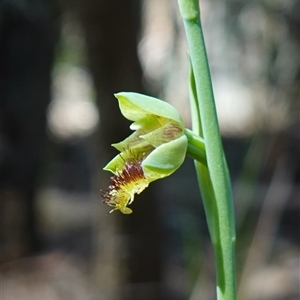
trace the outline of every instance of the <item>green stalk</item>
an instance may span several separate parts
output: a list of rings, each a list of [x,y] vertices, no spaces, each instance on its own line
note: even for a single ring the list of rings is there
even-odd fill
[[[230,180],[223,149],[219,129],[212,86],[210,73],[200,19],[200,12],[198,0],[178,0],[180,9],[184,24],[190,51],[191,66],[192,66],[191,84],[193,131],[204,139],[205,144],[206,164],[196,162],[196,168],[199,185],[203,200],[209,229],[214,248],[216,265],[217,281],[217,300],[232,300],[236,299],[235,282],[235,256],[234,252],[235,244],[235,233],[233,203],[231,191]]]
[[[205,165],[206,165],[206,157],[204,140],[192,131],[188,129],[185,129],[185,134],[188,140],[188,142],[187,155],[192,158],[200,162]]]

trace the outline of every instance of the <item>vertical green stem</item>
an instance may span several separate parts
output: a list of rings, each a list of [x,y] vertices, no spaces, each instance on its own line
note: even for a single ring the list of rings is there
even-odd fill
[[[195,99],[192,110],[197,110],[197,113],[193,112],[193,131],[203,137],[205,144],[207,167],[197,162],[196,167],[198,179],[203,199],[210,233],[215,253],[217,280],[217,296],[218,300],[233,300],[236,298],[235,285],[235,256],[234,252],[235,242],[234,215],[230,181],[220,135],[211,80],[210,73],[200,19],[200,12],[198,0],[178,0],[181,13],[183,19],[189,46],[192,69],[192,78],[194,86],[193,95]]]

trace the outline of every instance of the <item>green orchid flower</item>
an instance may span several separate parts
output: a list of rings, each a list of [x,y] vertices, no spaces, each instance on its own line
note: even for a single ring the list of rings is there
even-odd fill
[[[185,134],[185,128],[181,117],[175,108],[169,104],[165,102],[155,98],[136,93],[127,92],[123,92],[115,95],[119,102],[120,109],[125,118],[133,122],[130,128],[135,131],[126,139],[116,144],[111,145],[121,152],[107,164],[104,169],[114,174],[110,179],[109,188],[101,193],[105,201],[103,202],[114,208],[110,211],[120,210],[123,214],[129,214],[133,212],[128,206],[133,202],[135,194],[141,193],[151,182],[165,177],[170,175],[180,167],[185,158],[188,144],[188,140]]]

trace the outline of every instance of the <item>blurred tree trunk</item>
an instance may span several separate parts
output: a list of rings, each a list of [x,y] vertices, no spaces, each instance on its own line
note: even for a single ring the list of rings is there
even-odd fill
[[[55,14],[55,1],[37,1],[27,6],[21,1],[7,1],[1,7],[1,29],[0,33],[1,45],[1,129],[0,133],[1,139],[1,208],[1,257],[4,261],[21,257],[30,253],[38,251],[41,245],[39,241],[34,210],[34,199],[43,146],[46,136],[46,109],[50,100],[51,74],[55,46],[58,38],[58,23],[54,22]]]
[[[102,0],[79,1],[75,9],[81,21],[86,39],[88,51],[88,58],[90,69],[92,73],[97,94],[97,101],[100,112],[101,123],[99,141],[99,170],[101,177],[100,184],[104,189],[107,185],[108,175],[101,171],[102,167],[117,153],[110,145],[123,139],[130,133],[128,127],[130,123],[123,118],[118,108],[117,101],[112,94],[121,91],[130,91],[143,92],[142,81],[142,73],[137,54],[137,45],[140,27],[140,2],[135,0]],[[128,216],[117,213],[107,216],[109,208],[103,205],[100,209],[98,224],[100,248],[98,267],[99,286],[104,287],[105,283],[111,287],[113,280],[119,290],[118,281],[124,281],[120,291],[122,299],[164,299],[159,290],[161,278],[160,243],[159,234],[159,227],[157,213],[157,202],[150,189],[142,195],[138,196],[133,206],[134,213]],[[115,232],[127,241],[122,243],[110,240],[107,232]],[[118,270],[118,266],[122,265],[122,270]],[[114,263],[116,270],[111,270]]]

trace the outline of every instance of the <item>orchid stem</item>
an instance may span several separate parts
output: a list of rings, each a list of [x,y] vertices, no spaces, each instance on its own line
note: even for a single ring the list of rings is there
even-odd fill
[[[193,132],[204,139],[201,143],[194,136],[190,134],[189,145],[187,154],[196,159],[195,163],[199,186],[203,201],[209,230],[214,248],[216,266],[217,282],[217,300],[236,300],[235,267],[235,232],[233,202],[229,175],[226,161],[222,145],[218,122],[215,105],[212,83],[200,18],[200,10],[198,0],[178,0],[180,11],[184,24],[189,46],[191,66],[190,86]],[[201,163],[196,154],[203,158],[199,153],[205,152],[206,164]],[[198,152],[193,147],[199,147]]]
[[[185,134],[188,140],[187,155],[191,158],[192,158],[205,165],[207,164],[206,159],[205,148],[205,144],[203,139],[197,135],[191,130],[187,129],[185,129]]]

